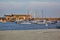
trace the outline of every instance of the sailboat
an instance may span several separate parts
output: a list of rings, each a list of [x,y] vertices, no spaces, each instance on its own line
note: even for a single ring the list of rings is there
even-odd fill
[[[34,17],[33,18],[35,19],[31,20],[32,25],[33,24],[37,24],[37,20],[35,20],[36,16],[34,11],[33,10],[34,16],[33,14]]]
[[[25,20],[25,16],[24,18],[23,16],[24,20],[19,24],[30,24],[32,23],[28,20],[29,21]],[[27,12],[28,16],[29,14],[29,9]]]
[[[32,24],[28,21],[23,21],[19,24]]]
[[[37,24],[45,24],[45,21],[47,20],[41,20],[37,21]],[[43,10],[41,11],[42,15],[42,19],[43,17]]]

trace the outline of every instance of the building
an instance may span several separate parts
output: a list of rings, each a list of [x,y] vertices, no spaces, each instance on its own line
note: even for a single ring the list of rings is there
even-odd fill
[[[22,15],[12,14],[10,15],[4,15],[4,17],[0,17],[0,22],[13,22],[19,20],[43,20],[54,21],[60,20],[60,18],[32,18],[32,16],[30,15]]]
[[[22,20],[27,20],[31,19],[31,15],[19,15],[14,14],[10,15],[5,15],[5,17],[7,21],[11,21]]]
[[[0,17],[0,22],[6,22],[6,18],[4,17]]]
[[[60,18],[32,18],[35,20],[43,20],[54,21],[60,20]]]

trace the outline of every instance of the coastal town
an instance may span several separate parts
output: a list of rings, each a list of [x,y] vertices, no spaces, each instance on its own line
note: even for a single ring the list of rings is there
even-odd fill
[[[27,14],[23,15],[16,14],[13,14],[9,15],[4,15],[4,17],[0,17],[0,22],[14,22],[18,20],[20,21],[23,20],[31,20],[29,21],[34,20],[42,20],[53,21],[60,21],[60,18],[34,18],[30,15],[25,15]]]
[[[60,40],[60,0],[0,0],[0,40]]]
[[[31,15],[17,15],[11,14],[13,15],[4,15],[4,17],[0,17],[0,22],[13,22],[17,20],[22,20],[20,19],[25,20],[31,19]]]

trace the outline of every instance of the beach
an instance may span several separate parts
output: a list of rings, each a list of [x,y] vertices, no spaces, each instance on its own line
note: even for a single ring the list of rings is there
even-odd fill
[[[42,29],[38,30],[10,30],[0,31],[0,40],[60,40],[60,29]]]

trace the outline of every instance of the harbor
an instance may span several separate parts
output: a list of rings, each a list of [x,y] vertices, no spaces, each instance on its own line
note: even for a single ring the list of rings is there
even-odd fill
[[[8,22],[4,23],[0,23],[0,30],[31,30],[44,29],[60,29],[60,23],[52,24],[49,23],[48,25],[46,24],[47,25],[43,24],[25,24],[27,23],[23,24],[18,24],[14,22]]]
[[[31,30],[44,29],[60,29],[60,18],[32,18],[32,16],[30,15],[22,15],[12,14],[10,15],[4,15],[4,17],[0,17],[0,30]]]
[[[0,0],[0,40],[60,40],[60,0]]]
[[[45,22],[56,22],[60,21],[60,18],[33,18],[32,15],[28,15],[24,14],[26,15],[16,14],[13,14],[9,15],[5,15],[2,17],[0,17],[0,22],[10,22],[23,21],[29,21],[33,22],[31,21],[38,22],[36,21],[40,22],[38,21],[42,22],[44,21]]]

